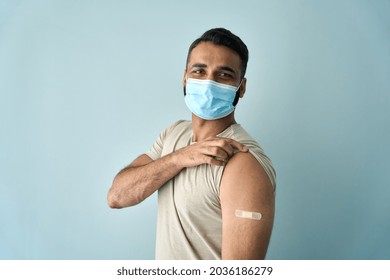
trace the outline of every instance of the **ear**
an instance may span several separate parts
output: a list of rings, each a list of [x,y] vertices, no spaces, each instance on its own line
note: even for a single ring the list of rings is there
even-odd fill
[[[243,98],[244,95],[246,91],[246,85],[247,79],[245,78],[243,78],[241,83],[239,96],[241,97],[239,98]]]

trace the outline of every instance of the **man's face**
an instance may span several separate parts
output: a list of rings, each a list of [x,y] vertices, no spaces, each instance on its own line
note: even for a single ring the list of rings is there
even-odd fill
[[[187,78],[203,79],[210,80],[229,85],[238,86],[241,81],[241,60],[238,54],[232,50],[224,46],[216,45],[210,42],[201,42],[191,52],[188,62],[187,68],[184,73],[184,78],[183,82],[185,87]],[[240,90],[240,97],[242,97],[245,91],[246,79],[243,79]]]

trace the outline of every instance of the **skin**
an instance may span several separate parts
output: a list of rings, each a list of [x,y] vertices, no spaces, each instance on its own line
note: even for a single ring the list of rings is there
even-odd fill
[[[222,259],[263,259],[266,253],[272,229],[274,217],[274,196],[273,189],[267,175],[260,164],[251,154],[245,146],[233,139],[217,137],[215,136],[223,131],[232,124],[236,123],[233,113],[221,119],[215,120],[204,120],[192,114],[193,139],[196,143],[178,150],[159,159],[153,160],[144,154],[140,156],[116,175],[108,194],[108,203],[111,208],[122,208],[138,204],[148,197],[185,168],[206,164],[225,166],[220,187],[220,197],[222,213]],[[241,61],[239,55],[227,47],[215,45],[209,42],[202,42],[192,50],[183,78],[183,83],[185,87],[187,78],[191,78],[212,80],[229,85],[238,86],[241,81],[240,98],[244,97],[246,86],[246,79],[241,79]],[[236,217],[234,213],[236,209],[247,211],[258,212],[262,214],[262,220],[255,220]],[[233,153],[234,148],[239,152]]]

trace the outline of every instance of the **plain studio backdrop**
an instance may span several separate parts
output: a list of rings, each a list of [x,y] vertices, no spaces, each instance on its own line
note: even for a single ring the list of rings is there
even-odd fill
[[[268,252],[267,259],[390,259],[390,2],[386,0],[370,1],[337,0],[331,1],[257,1],[168,1],[48,1],[0,0],[0,259],[154,259],[157,195],[152,196],[137,206],[120,210],[109,209],[106,200],[107,192],[116,173],[136,157],[149,149],[162,129],[179,119],[191,119],[183,99],[182,80],[187,50],[192,41],[209,28],[224,27],[239,35],[249,48],[250,55],[247,73],[247,92],[237,105],[236,118],[257,140],[273,161],[277,174],[276,211],[274,229]]]

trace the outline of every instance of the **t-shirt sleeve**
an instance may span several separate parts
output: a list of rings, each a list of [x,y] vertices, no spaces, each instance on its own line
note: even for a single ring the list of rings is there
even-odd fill
[[[167,135],[169,135],[170,131],[176,127],[178,123],[182,122],[181,121],[177,121],[179,122],[176,122],[170,126],[164,129],[157,138],[155,142],[152,146],[150,150],[145,153],[148,156],[153,160],[156,160],[160,158],[161,157],[164,145]]]

